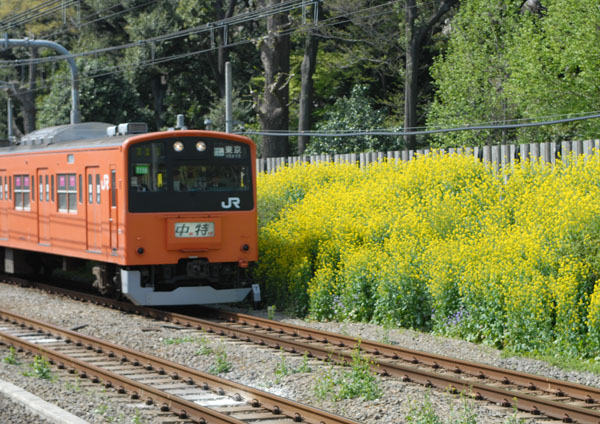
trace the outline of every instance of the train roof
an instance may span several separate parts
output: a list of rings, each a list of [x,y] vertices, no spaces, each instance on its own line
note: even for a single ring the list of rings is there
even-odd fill
[[[46,150],[56,150],[68,148],[112,146],[119,146],[132,135],[109,137],[107,135],[107,128],[113,125],[107,123],[97,122],[88,122],[84,123],[63,125],[45,128],[34,131],[22,137],[19,142],[4,147],[0,147],[0,152],[4,153]]]

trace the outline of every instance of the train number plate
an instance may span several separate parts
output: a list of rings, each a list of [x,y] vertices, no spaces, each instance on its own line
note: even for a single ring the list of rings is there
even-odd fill
[[[177,222],[174,227],[174,231],[175,237],[181,238],[194,237],[214,237],[215,233],[215,226],[214,222]]]

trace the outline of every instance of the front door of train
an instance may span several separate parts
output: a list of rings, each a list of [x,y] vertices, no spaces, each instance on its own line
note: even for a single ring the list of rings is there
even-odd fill
[[[0,239],[8,240],[8,211],[9,205],[8,186],[7,179],[6,170],[0,170]]]
[[[87,196],[86,203],[86,247],[88,251],[95,252],[101,252],[102,248],[101,225],[101,204],[100,206],[101,194],[100,175],[98,167],[86,167]]]
[[[44,168],[38,168],[36,174],[36,180],[39,191],[37,198],[37,206],[38,244],[50,245],[50,214],[52,210],[52,205],[50,197],[51,195],[50,190],[48,169]]]

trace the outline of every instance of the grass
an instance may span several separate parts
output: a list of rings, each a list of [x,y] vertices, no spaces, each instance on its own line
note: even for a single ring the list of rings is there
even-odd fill
[[[215,374],[227,373],[231,371],[234,365],[229,360],[226,352],[222,350],[216,352],[215,358],[215,362],[209,370],[210,373]]]
[[[9,350],[9,354],[5,357],[3,358],[3,362],[4,362],[11,365],[19,365],[19,363],[16,356],[16,351],[14,347],[10,347]]]
[[[37,377],[37,378],[50,380],[52,377],[50,365],[48,361],[44,358],[36,355],[34,358],[34,362],[30,364],[32,371],[27,372],[23,372],[23,375],[26,376]]]
[[[378,378],[371,370],[371,362],[361,354],[360,347],[353,351],[353,359],[351,364],[343,369],[339,370],[335,368],[333,362],[326,372],[318,377],[315,386],[315,395],[319,398],[323,399],[330,398],[334,400],[351,399],[360,397],[366,400],[373,400],[378,398],[382,394],[378,384]]]
[[[163,342],[168,345],[177,345],[185,343],[193,343],[198,341],[198,339],[194,337],[181,337],[179,338],[169,338],[164,340]]]

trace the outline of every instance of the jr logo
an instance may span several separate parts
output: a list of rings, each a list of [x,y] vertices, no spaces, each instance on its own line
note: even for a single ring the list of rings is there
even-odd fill
[[[240,208],[240,198],[238,197],[229,197],[227,203],[224,202],[226,201],[221,202],[221,207],[224,209],[229,209],[232,207],[234,207],[238,209]]]

